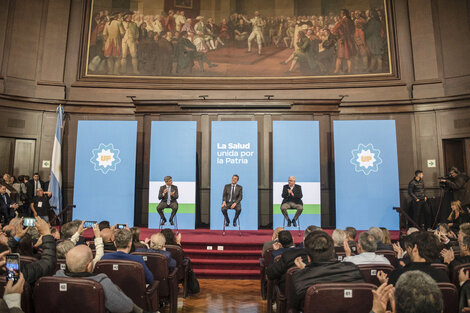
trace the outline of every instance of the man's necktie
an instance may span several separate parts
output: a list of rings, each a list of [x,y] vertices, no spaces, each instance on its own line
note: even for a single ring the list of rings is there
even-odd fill
[[[167,201],[167,205],[170,205],[171,199],[170,192],[171,194],[171,186],[169,186],[168,189],[167,196],[168,194]]]
[[[230,201],[231,203],[234,199],[234,195],[235,185],[232,185],[232,187]]]
[[[34,196],[38,195],[37,194],[37,186],[38,182],[36,181],[35,180],[34,192]]]

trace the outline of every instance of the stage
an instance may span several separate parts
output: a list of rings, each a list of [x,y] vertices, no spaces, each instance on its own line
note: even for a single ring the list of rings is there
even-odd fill
[[[264,242],[272,240],[272,230],[260,230],[250,231],[242,230],[240,235],[239,231],[231,226],[224,236],[220,230],[199,229],[195,230],[179,230],[182,236],[181,242],[186,256],[190,258],[194,271],[198,277],[203,278],[249,279],[259,279],[260,270],[259,267],[259,259],[261,255]],[[140,239],[144,240],[160,230],[158,229],[140,228]],[[303,237],[303,230],[300,231],[300,237],[298,230],[290,230],[296,244],[302,243]],[[399,231],[390,231],[392,241],[399,240]],[[93,234],[91,229],[87,229],[82,235],[86,238],[91,239]],[[331,235],[334,229],[325,229],[323,230]],[[362,232],[363,231],[358,231],[358,235]]]

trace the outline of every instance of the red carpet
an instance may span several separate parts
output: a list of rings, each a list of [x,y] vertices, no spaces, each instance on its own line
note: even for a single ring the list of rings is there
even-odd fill
[[[198,230],[180,230],[182,237],[182,245],[186,255],[190,258],[194,271],[199,278],[240,279],[259,279],[259,259],[261,255],[263,243],[272,239],[272,230],[242,231],[240,236],[238,230],[228,230],[225,236],[222,236],[222,231],[218,230],[196,229]],[[160,231],[155,229],[141,228],[141,240],[148,238],[154,233]],[[299,231],[291,231],[296,244],[300,243],[303,238],[303,231],[299,235]],[[399,236],[399,231],[391,231],[391,236],[393,241],[398,240]],[[85,237],[93,237],[92,230],[87,230],[84,234]],[[331,235],[333,229],[325,229]]]

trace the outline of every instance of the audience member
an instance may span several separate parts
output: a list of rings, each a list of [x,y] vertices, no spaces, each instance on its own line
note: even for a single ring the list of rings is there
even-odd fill
[[[75,247],[75,243],[70,240],[66,239],[68,240],[61,241],[61,242],[57,244],[56,249],[56,255],[57,259],[65,259],[66,255],[71,249]]]
[[[108,253],[103,256],[102,260],[110,259],[125,260],[134,261],[139,263],[143,266],[145,274],[146,282],[148,284],[152,284],[154,280],[153,274],[148,268],[142,256],[129,254],[131,248],[132,242],[132,235],[129,229],[121,229],[116,232],[114,238],[114,242],[117,251],[112,253]]]
[[[383,241],[383,232],[380,228],[376,227],[371,227],[368,232],[376,238],[377,242],[377,250],[388,250],[393,251],[393,246],[390,244],[385,244]]]
[[[8,224],[10,220],[14,218],[17,210],[19,206],[18,205],[18,204],[13,201],[7,193],[6,191],[6,187],[4,185],[0,185],[0,219],[2,219],[2,225]]]
[[[294,288],[290,288],[290,298],[294,307],[300,310],[302,309],[305,296],[307,290],[312,284],[323,282],[364,282],[363,277],[357,266],[349,262],[340,262],[335,258],[334,245],[332,238],[323,231],[314,231],[307,236],[304,243],[308,258],[310,262],[306,265],[299,256],[295,261],[296,265],[300,270],[294,273],[292,279]]]
[[[114,231],[109,228],[103,228],[105,229],[101,230],[100,234],[103,241],[104,246],[104,250],[115,251],[116,251],[116,247],[114,244]]]
[[[346,255],[342,262],[349,262],[353,263],[357,265],[362,264],[385,264],[389,265],[390,261],[382,255],[374,253],[377,249],[377,242],[374,236],[373,236],[367,232],[362,232],[359,236],[357,247],[358,254],[354,256],[351,255],[351,250],[348,243],[347,238],[344,242],[344,247]]]
[[[33,196],[32,201],[30,204],[31,211],[32,211],[35,217],[39,216],[47,222],[49,222],[49,215],[50,207],[49,200],[52,196],[52,192],[45,192],[40,188],[39,187],[35,196]]]
[[[357,245],[356,240],[357,232],[355,228],[353,227],[346,227],[344,231],[345,231],[346,237],[348,241],[348,244],[353,254],[357,252]]]
[[[380,228],[382,231],[383,237],[381,238],[383,238],[382,242],[387,245],[391,245],[392,244],[390,234],[387,228],[383,227],[380,227]]]
[[[148,248],[148,246],[145,242],[140,240],[140,229],[137,227],[131,227],[130,230],[132,234],[132,241],[133,247],[132,251],[135,251],[136,249],[143,248]]]
[[[37,217],[35,226],[42,237],[42,245],[41,243],[42,252],[41,259],[32,263],[22,265],[20,269],[26,280],[32,287],[39,278],[50,274],[56,266],[56,244],[54,239],[50,233],[50,225],[39,217]],[[16,225],[16,232],[15,237],[10,239],[8,242],[12,252],[17,252],[21,238],[26,234],[28,228],[23,229],[22,222],[23,219],[20,219]]]
[[[407,236],[411,235],[412,233],[419,232],[419,229],[415,227],[410,227],[407,231]]]
[[[441,255],[443,258],[445,263],[449,265],[449,270],[452,274],[454,268],[458,265],[466,263],[470,263],[470,236],[464,235],[459,238],[458,243],[459,241],[460,255],[455,257],[453,248],[448,249],[444,249],[441,251]]]
[[[110,226],[110,222],[108,221],[102,221],[98,224],[99,226],[100,231],[101,231],[104,229],[112,227]]]
[[[164,236],[166,241],[166,245],[176,245],[181,246],[181,233],[179,233],[176,237],[174,234],[173,230],[169,229],[170,228],[165,228],[164,230],[163,228],[161,232]]]
[[[284,230],[284,228],[282,227],[278,227],[274,229],[271,241],[268,241],[263,244],[262,255],[263,258],[265,253],[269,248],[272,248],[274,243],[278,242],[278,236],[279,232]]]
[[[300,255],[304,263],[308,263],[307,254],[306,250],[302,247],[298,247],[296,248],[290,249],[281,254],[281,258],[277,262],[273,262],[266,270],[267,277],[271,280],[279,280],[280,289],[285,291],[285,275],[290,267],[295,266],[295,261]],[[310,226],[304,231],[303,242],[304,242],[306,238],[312,231],[312,229],[317,228],[316,226],[310,227]]]
[[[105,301],[105,306],[108,311],[119,313],[119,312],[126,313],[132,312],[134,308],[132,300],[128,297],[109,279],[107,275],[102,273],[98,274],[93,274],[93,257],[91,249],[85,245],[80,245],[71,249],[66,256],[66,261],[68,272],[60,269],[54,276],[63,277],[73,277],[93,280],[101,284],[103,288]]]
[[[345,252],[344,247],[344,242],[346,238],[346,234],[343,230],[339,229],[335,229],[332,234],[332,238],[334,243],[335,251],[336,252]]]
[[[272,256],[273,260],[276,256],[283,254],[286,251],[290,249],[295,248],[295,244],[294,244],[292,236],[290,232],[285,230],[280,232],[279,233],[278,238],[278,242],[273,244],[273,249]]]
[[[162,254],[166,256],[169,269],[175,268],[177,264],[175,260],[171,257],[171,253],[167,251],[164,250],[165,244],[166,243],[164,235],[161,233],[156,233],[151,236],[149,243],[150,248],[149,249],[145,248],[141,248],[136,250],[136,252],[141,252],[158,253]]]
[[[373,291],[373,307],[370,313],[384,313],[389,312],[386,307],[390,304],[393,313],[443,313],[443,301],[441,292],[436,282],[428,275],[420,271],[409,271],[401,276],[397,282],[395,288],[391,285],[382,284],[378,289]]]
[[[379,271],[377,277],[381,283],[388,282],[394,286],[401,275],[406,272],[418,270],[428,274],[437,282],[449,282],[449,277],[445,271],[435,269],[431,265],[431,263],[438,259],[440,250],[440,244],[438,238],[431,233],[427,232],[418,232],[411,235],[410,234],[412,246],[407,248],[407,252],[410,257],[411,262],[402,268],[395,269],[391,274],[389,280],[383,271]]]

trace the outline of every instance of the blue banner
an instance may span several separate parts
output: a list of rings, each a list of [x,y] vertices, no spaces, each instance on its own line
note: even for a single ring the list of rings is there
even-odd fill
[[[196,137],[197,125],[196,121],[152,121],[151,140],[149,187],[149,215],[148,228],[159,228],[160,217],[157,211],[157,206],[161,202],[158,198],[159,188],[165,184],[164,179],[165,176],[171,176],[174,184],[178,189],[178,210],[176,216],[179,229],[195,229],[196,178]],[[171,211],[171,207],[163,210],[168,221]]]
[[[73,211],[73,218],[97,221],[108,220],[111,224],[122,223],[133,227],[134,219],[134,210],[136,158],[137,121],[78,121],[78,129],[76,151],[74,189],[74,203],[76,207]]]
[[[258,182],[257,121],[212,121],[211,146],[211,196],[210,200],[211,208],[210,219],[211,229],[219,230],[223,228],[224,218],[221,209],[224,186],[231,183],[232,175],[237,174],[239,178],[238,184],[243,187],[243,198],[241,202],[241,213],[239,219],[242,230],[258,230]],[[234,214],[234,210],[228,210],[228,215],[232,226]]]
[[[349,225],[361,230],[368,229],[373,226],[384,227],[393,230],[399,230],[399,218],[397,212],[392,208],[400,205],[398,171],[396,131],[394,120],[370,120],[366,121],[334,121],[335,182],[336,186],[336,227],[343,229]]]
[[[303,229],[310,225],[321,226],[321,196],[320,173],[319,130],[319,121],[273,121],[273,228],[283,226],[284,218],[280,210],[283,199],[282,194],[283,186],[288,183],[289,176],[294,176],[297,184],[301,186],[302,191],[303,210],[299,220]],[[295,210],[287,210],[291,220],[295,214]]]

